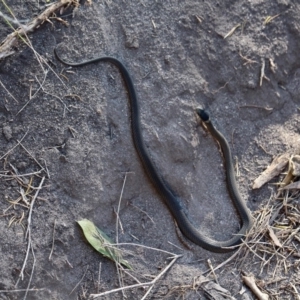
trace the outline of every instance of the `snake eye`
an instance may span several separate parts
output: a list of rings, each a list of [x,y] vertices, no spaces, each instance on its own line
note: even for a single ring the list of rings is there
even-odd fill
[[[199,116],[203,122],[205,122],[209,121],[209,116],[207,112],[206,112],[201,108],[197,108],[196,111]]]

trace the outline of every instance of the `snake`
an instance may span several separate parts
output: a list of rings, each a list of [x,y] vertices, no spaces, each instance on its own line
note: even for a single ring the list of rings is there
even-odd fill
[[[238,190],[230,147],[226,139],[214,126],[207,111],[200,107],[195,110],[204,126],[220,146],[223,154],[226,177],[227,188],[233,203],[242,221],[242,225],[239,231],[226,241],[216,241],[200,232],[192,223],[188,218],[187,214],[183,206],[181,198],[179,197],[165,180],[153,162],[143,139],[140,117],[140,107],[136,91],[131,77],[127,69],[121,61],[114,57],[108,56],[104,56],[76,63],[67,62],[60,57],[54,48],[54,53],[56,57],[62,64],[73,67],[79,67],[100,62],[105,62],[113,64],[118,69],[121,74],[127,90],[130,105],[130,118],[133,143],[142,165],[146,173],[171,213],[183,235],[188,239],[197,245],[209,251],[219,253],[224,253],[232,251],[241,245],[243,239],[251,227],[251,215],[244,200],[242,198]]]

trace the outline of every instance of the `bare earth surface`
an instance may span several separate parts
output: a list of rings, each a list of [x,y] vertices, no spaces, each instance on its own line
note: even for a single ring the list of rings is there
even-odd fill
[[[240,222],[227,192],[222,157],[215,142],[200,125],[195,108],[201,105],[207,109],[219,130],[224,134],[230,143],[239,173],[238,180],[241,193],[251,211],[255,212],[268,201],[275,186],[270,184],[256,191],[252,190],[253,181],[277,155],[297,146],[299,142],[300,64],[300,5],[297,0],[186,1],[114,0],[82,4],[74,13],[69,8],[61,17],[69,26],[53,18],[29,35],[33,47],[49,64],[40,64],[32,50],[21,42],[17,45],[16,54],[0,62],[0,126],[2,130],[0,137],[0,291],[23,289],[44,289],[27,293],[27,299],[88,299],[89,295],[111,290],[123,286],[150,281],[170,262],[169,254],[135,246],[127,246],[125,256],[132,266],[134,278],[118,274],[115,264],[95,251],[86,241],[76,221],[86,218],[92,221],[115,241],[116,237],[116,213],[125,177],[119,215],[118,240],[123,243],[135,243],[182,255],[152,289],[147,299],[228,299],[220,295],[214,298],[192,283],[209,268],[208,258],[214,268],[234,254],[214,254],[194,245],[177,234],[174,222],[168,210],[146,176],[135,151],[131,136],[127,93],[118,70],[108,63],[100,63],[78,68],[67,68],[57,61],[53,54],[54,47],[68,61],[76,62],[104,55],[114,56],[125,64],[133,78],[140,102],[143,134],[148,150],[165,179],[182,198],[190,219],[205,234],[217,240],[226,240],[239,229]],[[214,273],[218,283],[236,299],[256,299],[251,291],[242,283],[242,272],[251,273],[257,278],[292,277],[298,270],[286,267],[286,274],[276,274],[275,265],[270,264],[262,274],[260,261],[241,262],[235,259]],[[19,20],[30,20],[45,9],[45,2],[11,0],[6,2]],[[29,242],[25,237],[29,206],[43,177],[45,181],[35,200],[31,217],[31,239],[34,256],[30,250],[22,281],[20,275]],[[292,289],[280,290],[280,281],[271,291],[264,287],[272,299],[296,299],[300,286],[296,283]],[[148,289],[142,287],[108,295],[100,299],[141,299]],[[25,292],[0,292],[0,299],[23,299]],[[1,19],[0,36],[2,40],[13,30]],[[232,35],[224,38],[237,24],[241,24]],[[38,174],[16,177],[11,174],[31,174],[41,170]],[[275,17],[268,24],[263,24],[268,16]],[[266,78],[260,79],[263,63]],[[9,16],[2,3],[0,10]]]

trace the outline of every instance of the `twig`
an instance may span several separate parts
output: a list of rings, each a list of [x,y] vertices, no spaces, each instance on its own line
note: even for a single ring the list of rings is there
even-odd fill
[[[45,177],[43,177],[35,194],[31,202],[29,210],[28,221],[27,229],[25,237],[26,235],[28,238],[28,244],[26,254],[22,268],[20,273],[19,278],[15,286],[17,286],[21,277],[22,281],[24,278],[24,270],[27,263],[28,257],[30,251],[31,243],[31,222],[33,207],[35,203],[35,201],[41,189],[45,179]]]
[[[40,25],[44,23],[49,17],[52,14],[56,11],[59,10],[65,6],[70,6],[73,2],[77,7],[78,3],[76,1],[70,0],[62,0],[55,3],[50,6],[43,12],[37,17],[25,25],[20,24],[20,28],[16,30],[7,36],[1,44],[0,42],[0,59],[2,59],[11,55],[15,53],[15,50],[13,50],[13,46],[16,44],[19,39],[20,36],[23,36],[32,31]]]
[[[26,300],[27,296],[31,283],[33,275],[36,262],[36,258],[34,252],[32,243],[30,240],[32,254],[33,258],[33,262],[32,269],[29,281],[27,287],[23,300]]]
[[[40,159],[43,160],[45,164],[45,167],[48,178],[50,179],[50,174],[48,169],[46,160],[43,158]]]
[[[69,295],[70,296],[79,285],[81,283],[85,276],[88,269],[88,265],[81,279],[80,280],[75,286],[72,290]]]
[[[176,256],[176,254],[160,249],[147,246],[139,244],[131,243],[119,243],[117,244],[103,244],[103,246],[113,247],[114,246],[132,246],[141,247],[143,248],[152,250],[168,254],[172,256]]]
[[[0,59],[10,55],[14,53],[10,48],[20,38],[33,52],[42,69],[45,74],[46,72],[43,66],[44,62],[48,67],[65,87],[65,83],[62,80],[48,63],[34,48],[27,34],[29,32],[35,28],[29,28],[25,26],[28,26],[35,21],[43,23],[46,20],[48,20],[47,16],[43,15],[47,10],[28,24],[23,26],[16,30],[7,20],[8,25],[15,31],[7,37],[0,45]],[[73,3],[76,9],[79,5],[78,0],[67,0],[67,4],[61,6],[69,6]],[[8,49],[6,50],[5,42],[11,38],[16,40],[11,43],[13,44],[8,45]],[[13,17],[16,19],[13,13],[10,9],[6,4],[4,0],[2,0],[3,3]],[[66,2],[66,0],[60,0],[60,3],[51,4],[48,9],[53,8],[57,5],[63,2]],[[7,51],[7,53],[3,55],[2,51]],[[38,23],[36,27],[40,25]],[[58,7],[61,8],[63,7]]]
[[[270,297],[266,294],[260,291],[255,282],[255,278],[252,276],[243,276],[243,280],[245,283],[257,297],[260,300],[268,300],[269,298]]]
[[[136,284],[115,289],[98,294],[92,294],[89,296],[93,299],[110,294],[129,289],[147,286],[151,286],[155,284],[170,268],[176,261],[182,255],[175,255],[172,260],[153,280],[149,282]],[[149,292],[145,293],[148,294],[148,293]],[[144,296],[143,299],[145,299]]]
[[[146,215],[151,221],[154,225],[155,224],[154,220],[149,216],[149,214],[137,206],[130,202],[129,204]]]
[[[42,170],[38,170],[40,171],[32,172],[33,173],[18,174],[8,175],[4,174],[0,174],[0,177],[9,178],[13,178],[11,179],[18,177],[25,177],[39,174],[44,171]]]
[[[263,58],[262,61],[261,71],[260,80],[260,86],[262,86],[263,79],[265,75],[264,71],[265,67],[265,61]]]
[[[254,64],[258,62],[247,57],[242,55],[241,50],[239,52],[240,57],[246,61],[243,65],[252,64]]]
[[[20,143],[17,139],[17,141],[19,144],[27,153],[39,166],[44,172],[45,169],[44,168],[37,160],[27,149],[21,142],[20,140]]]
[[[238,250],[230,257],[225,261],[217,266],[217,267],[214,268],[214,272],[215,271],[221,268],[229,262],[233,260],[237,255],[240,251],[241,248],[238,249],[240,250]],[[211,269],[209,269],[204,272],[201,274],[203,275],[209,272],[211,272]]]
[[[154,284],[152,284],[149,289],[148,289],[146,293],[141,299],[141,300],[145,300],[148,295],[149,295],[151,291],[154,286]]]
[[[182,251],[184,251],[182,248],[169,241],[168,242],[169,244]]]
[[[41,88],[43,91],[43,85],[46,79],[47,75],[49,71],[47,70],[46,69],[45,74],[42,84],[41,85],[39,81],[38,80],[36,76],[36,78],[40,86],[39,87],[37,90],[34,94],[34,95],[29,97],[29,99],[21,109],[20,109],[16,115],[17,117],[20,114],[29,103],[31,100],[35,98],[37,94],[40,90]]]
[[[0,293],[9,293],[24,292],[33,292],[44,291],[45,289],[46,288],[42,288],[40,289],[24,289],[8,290],[0,290]]]
[[[5,157],[11,152],[19,145],[20,145],[20,144],[24,139],[26,136],[28,132],[28,129],[27,131],[21,139],[20,141],[17,141],[17,144],[2,156],[0,157],[0,161],[1,160]]]
[[[67,106],[62,100],[61,98],[55,95],[48,92],[44,91],[44,93],[53,97],[57,99],[61,102],[64,107],[64,111],[63,116],[65,116],[65,110],[69,111],[70,113],[70,110]]]
[[[267,111],[272,111],[273,109],[273,108],[266,106],[266,107],[254,105],[242,105],[244,106],[239,106],[239,108],[254,108],[263,109]]]
[[[211,268],[211,271],[214,277],[217,284],[219,284],[217,277],[215,273],[215,271],[213,267],[210,259],[207,260],[210,270]]]
[[[51,259],[53,252],[54,248],[55,236],[56,219],[54,221],[53,233],[52,240],[52,246],[50,254],[48,259],[51,260]]]
[[[220,90],[225,88],[231,80],[230,78],[225,84],[216,90],[212,91],[212,93],[213,95],[219,92]]]
[[[265,60],[266,59],[262,58],[261,74],[260,75],[260,84],[258,85],[262,86],[263,79],[267,79],[265,80],[269,81],[271,80],[265,75]]]
[[[117,215],[116,226],[116,244],[118,244],[119,240],[119,224],[123,234],[123,227],[119,217],[119,213],[122,199],[123,194],[128,173],[126,171],[124,178],[122,187],[119,199],[116,215]]]
[[[300,296],[295,285],[291,283],[290,282],[290,286],[293,288],[295,296],[295,299],[300,300]]]
[[[9,95],[10,96],[18,103],[20,102],[7,90],[5,86],[0,79],[0,83],[1,85],[4,89]]]
[[[122,198],[126,182],[127,176],[128,173],[126,171],[124,178],[122,187],[119,199],[116,215],[117,215],[116,224],[116,244],[118,244],[119,240],[119,224],[123,234],[124,231],[120,219],[119,215]],[[115,261],[118,275],[119,284],[122,288],[123,284],[121,270],[120,270],[118,261]],[[123,297],[125,297],[123,290],[122,289]]]
[[[97,293],[99,293],[100,286],[101,272],[102,263],[100,261],[99,266],[98,278],[97,285]]]

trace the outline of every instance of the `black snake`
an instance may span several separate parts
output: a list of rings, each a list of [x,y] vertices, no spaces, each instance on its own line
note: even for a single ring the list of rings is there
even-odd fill
[[[240,245],[242,239],[251,227],[251,215],[247,208],[246,204],[241,197],[237,186],[230,148],[226,139],[212,124],[208,114],[202,109],[198,108],[196,111],[207,129],[220,145],[223,153],[226,173],[227,187],[234,204],[242,220],[242,226],[239,232],[230,239],[226,241],[216,241],[202,234],[192,225],[182,207],[180,198],[175,194],[163,178],[151,160],[144,143],[141,130],[139,104],[133,82],[129,73],[125,66],[117,59],[112,57],[101,57],[78,63],[70,63],[65,61],[60,58],[54,49],[57,59],[62,63],[69,66],[77,67],[102,61],[111,63],[117,67],[121,73],[127,89],[130,101],[131,117],[131,126],[134,145],[143,166],[148,176],[163,199],[165,203],[171,212],[181,231],[186,237],[196,244],[210,251],[222,253],[234,250],[234,246]]]

